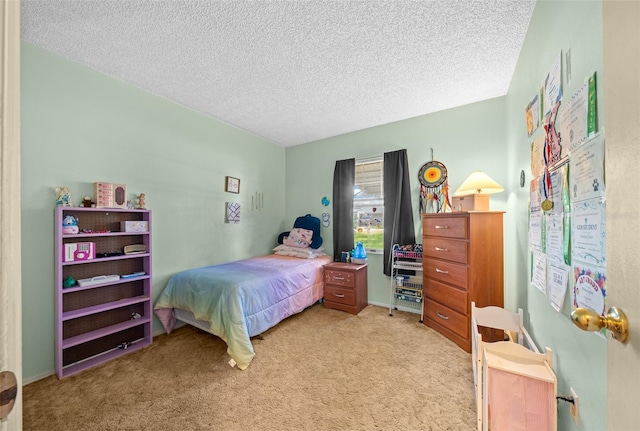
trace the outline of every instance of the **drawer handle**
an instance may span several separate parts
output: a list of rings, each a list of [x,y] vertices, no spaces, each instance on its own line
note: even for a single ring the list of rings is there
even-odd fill
[[[438,268],[435,268],[435,271],[438,273],[444,274],[448,274],[449,272],[445,270],[442,270]]]
[[[336,297],[343,298],[346,296],[343,294],[338,294],[334,293],[333,295]]]
[[[436,224],[435,229],[448,229],[448,226],[446,225],[437,225]]]
[[[334,276],[333,279],[336,280],[342,280],[346,279],[344,277],[340,277]]]
[[[449,319],[448,317],[444,315],[439,312],[434,313],[440,318],[444,320],[448,320]]]
[[[435,249],[437,251],[441,251],[448,252],[448,249],[446,248],[441,248],[436,246]]]

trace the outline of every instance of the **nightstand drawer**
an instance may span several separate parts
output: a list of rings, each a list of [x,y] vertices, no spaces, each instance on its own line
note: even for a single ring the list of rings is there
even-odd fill
[[[425,277],[429,277],[441,281],[454,285],[466,290],[468,285],[467,278],[467,269],[466,265],[434,259],[423,259],[423,273]]]
[[[423,237],[423,255],[426,257],[431,257],[463,263],[467,264],[467,247],[468,243],[464,241],[452,239],[433,237]]]
[[[434,301],[428,300],[424,302],[424,317],[454,332],[460,336],[468,339],[468,330],[469,322],[467,316],[456,312]]]
[[[464,315],[467,315],[467,292],[432,279],[427,279],[424,291],[425,296],[442,304],[447,304],[447,307]]]
[[[325,291],[324,295],[325,301],[337,302],[342,304],[354,306],[356,303],[354,290],[349,288],[344,288],[336,286],[330,285],[325,285]]]
[[[467,217],[433,217],[431,218],[423,218],[423,231],[424,235],[454,238],[466,239],[468,235],[467,224]]]
[[[331,284],[340,286],[351,287],[355,287],[355,280],[353,272],[347,271],[333,270],[325,268],[325,279],[325,284]]]

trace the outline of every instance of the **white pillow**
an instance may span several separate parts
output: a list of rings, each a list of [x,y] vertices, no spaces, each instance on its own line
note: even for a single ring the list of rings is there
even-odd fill
[[[306,259],[310,259],[326,255],[323,252],[324,248],[320,247],[317,249],[313,249],[309,247],[305,248],[293,247],[282,244],[274,248],[274,254],[301,258]]]
[[[277,246],[272,250],[275,252],[281,251],[290,252],[309,254],[323,254],[324,247],[320,247],[317,249],[313,249],[309,247],[305,248],[294,247],[283,244]]]

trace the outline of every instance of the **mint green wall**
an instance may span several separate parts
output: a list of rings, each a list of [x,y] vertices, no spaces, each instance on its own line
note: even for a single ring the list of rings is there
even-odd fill
[[[528,210],[528,182],[531,178],[529,145],[524,118],[524,108],[543,81],[551,65],[561,50],[571,49],[573,79],[569,84],[563,79],[565,101],[573,94],[585,78],[595,70],[598,76],[599,122],[603,126],[602,97],[602,6],[600,1],[578,2],[538,1],[508,94],[504,97],[390,124],[287,149],[287,222],[291,223],[296,216],[308,212],[316,214],[332,211],[332,206],[324,208],[319,201],[325,195],[331,199],[333,170],[336,160],[371,156],[406,147],[409,155],[416,228],[419,242],[421,233],[418,216],[418,170],[423,163],[431,159],[430,148],[434,148],[434,159],[443,162],[448,168],[451,190],[455,190],[472,170],[482,169],[505,188],[505,192],[491,196],[491,210],[505,210],[505,308],[514,311],[519,307],[524,308],[529,331],[540,347],[549,346],[554,351],[554,369],[558,378],[558,394],[569,396],[569,386],[574,388],[580,397],[580,424],[575,426],[566,403],[560,404],[558,430],[606,430],[606,341],[591,333],[580,331],[570,321],[571,302],[568,291],[562,313],[555,312],[544,295],[529,287]],[[369,303],[389,305],[389,279],[382,275],[382,264],[380,255],[369,255]],[[332,252],[332,236],[330,227],[322,232],[328,253]],[[527,185],[519,187],[520,170],[526,171]]]
[[[522,307],[525,311],[529,331],[540,347],[549,346],[554,352],[554,369],[558,378],[558,394],[568,396],[570,387],[574,388],[580,399],[580,423],[576,426],[569,414],[567,403],[560,403],[558,430],[607,430],[606,392],[607,382],[607,342],[594,334],[579,330],[570,320],[571,296],[568,288],[562,312],[558,313],[550,306],[548,298],[533,287],[529,287],[527,270],[529,259],[527,224],[528,189],[513,189],[519,191],[509,196],[508,211],[515,216],[515,228],[508,237],[515,245],[514,253],[509,258],[508,266],[517,269],[510,286],[517,286],[517,292],[506,305],[512,309]],[[602,3],[598,1],[572,2],[538,1],[507,97],[508,155],[512,182],[516,180],[515,172],[523,170],[527,173],[527,182],[531,179],[529,146],[531,139],[527,138],[524,116],[524,108],[542,82],[548,70],[559,53],[571,49],[572,77],[570,84],[566,79],[566,65],[563,58],[563,103],[569,100],[586,78],[595,71],[597,76],[598,118],[600,129],[604,124],[603,105],[603,77]],[[539,136],[542,132],[540,127],[533,137]]]
[[[323,211],[332,214],[333,204],[323,208],[321,200],[324,195],[332,200],[333,173],[336,160],[351,158],[364,158],[400,149],[407,149],[409,164],[417,242],[422,243],[422,232],[419,216],[419,190],[418,173],[421,166],[431,160],[431,147],[434,160],[440,161],[447,166],[451,195],[473,171],[481,169],[500,184],[507,184],[505,143],[506,139],[504,123],[505,113],[503,97],[385,125],[286,149],[287,221],[291,225],[297,216],[309,213],[319,216]],[[390,279],[382,274],[382,256],[368,254],[368,299],[370,303],[389,306]],[[491,196],[491,210],[505,210],[508,193],[500,193]],[[327,254],[333,254],[332,224],[327,228],[321,229]],[[505,214],[505,223],[510,215]]]
[[[25,380],[53,370],[53,188],[58,185],[69,185],[76,200],[91,193],[93,180],[126,183],[131,196],[145,191],[148,207],[154,210],[154,283],[156,295],[171,274],[184,268],[232,260],[268,252],[277,233],[289,229],[298,215],[332,213],[332,206],[321,205],[323,195],[331,199],[333,170],[336,159],[367,157],[405,148],[409,155],[417,240],[421,237],[418,209],[418,170],[431,156],[447,165],[451,192],[474,170],[482,169],[505,188],[505,192],[491,197],[491,209],[505,211],[505,308],[524,308],[528,327],[539,346],[552,347],[559,395],[567,395],[570,386],[579,394],[581,422],[577,427],[568,415],[568,406],[560,404],[558,430],[606,430],[606,341],[575,328],[569,320],[570,298],[568,293],[562,313],[556,313],[542,294],[528,286],[527,187],[519,188],[519,172],[525,170],[529,182],[529,146],[524,119],[524,107],[542,81],[558,53],[571,48],[573,81],[563,82],[565,100],[573,94],[585,77],[594,71],[598,74],[599,121],[602,128],[602,6],[600,1],[575,2],[538,1],[507,96],[294,147],[284,150],[243,132],[23,43],[22,47],[23,356]],[[369,255],[369,303],[389,305],[389,279],[382,275],[381,255]],[[243,206],[241,225],[224,224],[224,202],[237,197]],[[242,179],[240,196],[223,193],[224,175],[236,176]],[[265,209],[259,213],[250,213],[251,192],[265,192]],[[332,254],[332,225],[321,230],[327,253]]]
[[[269,253],[279,232],[283,231],[285,214],[284,177],[285,150],[254,136],[42,50],[22,43],[22,149],[23,375],[26,381],[51,373],[54,367],[54,294],[53,219],[56,185],[67,185],[76,204],[86,195],[93,195],[93,181],[126,183],[129,198],[145,192],[147,207],[153,211],[153,282],[155,299],[173,273],[184,269]],[[241,202],[241,224],[233,225],[224,223],[226,201]],[[240,195],[223,192],[225,175],[241,178]],[[251,213],[251,195],[257,191],[264,193],[264,210]],[[161,327],[156,319],[154,329]]]

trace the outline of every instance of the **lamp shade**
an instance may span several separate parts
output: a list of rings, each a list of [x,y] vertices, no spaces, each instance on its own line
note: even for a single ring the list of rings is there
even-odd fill
[[[458,196],[474,194],[491,194],[504,191],[503,187],[502,187],[482,171],[475,171],[468,177],[456,191],[454,195]]]

